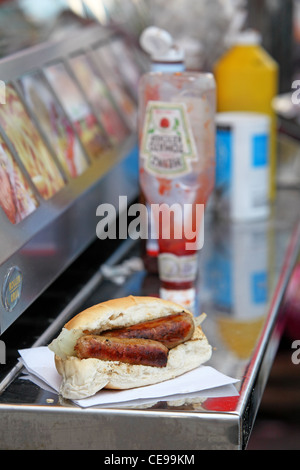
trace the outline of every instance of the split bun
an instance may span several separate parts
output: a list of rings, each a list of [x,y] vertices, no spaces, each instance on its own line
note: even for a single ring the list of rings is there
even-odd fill
[[[73,399],[85,398],[93,395],[103,388],[121,390],[150,385],[174,378],[195,368],[208,361],[212,353],[212,349],[200,326],[196,326],[191,339],[169,350],[167,363],[166,367],[158,367],[130,364],[118,361],[102,360],[93,358],[79,359],[76,355],[75,346],[78,339],[86,334],[99,334],[104,331],[127,327],[144,322],[183,312],[188,313],[195,322],[191,312],[172,302],[152,297],[130,297],[111,300],[92,307],[80,313],[65,325],[60,334],[48,347],[55,353],[55,363],[57,370],[62,377],[60,393],[64,398]]]

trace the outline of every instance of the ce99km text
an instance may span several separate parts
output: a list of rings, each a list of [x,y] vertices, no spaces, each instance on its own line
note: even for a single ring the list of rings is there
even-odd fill
[[[120,456],[113,454],[104,458],[104,464],[109,465],[125,465],[129,466],[133,468],[139,464],[162,465],[179,465],[181,464],[186,465],[190,465],[195,463],[194,458],[194,454],[148,454],[143,452],[141,458],[137,456]]]

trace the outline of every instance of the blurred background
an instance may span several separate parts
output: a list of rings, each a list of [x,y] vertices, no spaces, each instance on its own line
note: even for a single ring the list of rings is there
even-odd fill
[[[139,36],[146,26],[155,25],[168,30],[177,42],[185,48],[187,60],[192,68],[196,65],[200,70],[212,70],[215,63],[230,45],[232,39],[238,31],[251,27],[261,32],[263,46],[279,64],[280,75],[279,92],[283,97],[291,92],[292,82],[300,78],[300,0],[167,0],[69,0],[0,0],[0,57],[2,58],[45,41],[61,40],[75,30],[86,27],[93,23],[99,23],[105,27],[114,28],[121,31],[138,44]],[[300,263],[296,268],[283,307],[286,311],[286,324],[283,336],[263,399],[248,449],[300,449],[300,365],[293,364],[291,360],[291,345],[294,340],[300,339],[300,323],[299,319],[300,303]],[[295,140],[300,140],[299,121],[300,111],[283,108],[288,102],[283,101],[282,116],[294,125],[289,128]],[[299,185],[300,177],[295,181]]]
[[[300,0],[203,0],[195,2],[191,0],[126,0],[41,0],[0,0],[0,55],[4,56],[46,40],[53,40],[67,36],[72,29],[86,26],[92,22],[98,22],[105,26],[112,26],[122,30],[132,37],[137,39],[145,27],[153,24],[166,29],[172,34],[175,40],[185,46],[188,59],[195,60],[203,69],[210,69],[230,44],[231,39],[237,31],[249,27],[259,30],[263,36],[263,46],[274,58],[279,63],[281,70],[280,91],[290,90],[292,76],[299,74],[300,64]]]

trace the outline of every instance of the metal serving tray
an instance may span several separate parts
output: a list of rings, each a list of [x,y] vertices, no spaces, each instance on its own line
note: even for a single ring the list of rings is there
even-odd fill
[[[202,327],[215,350],[209,364],[218,370],[240,380],[236,385],[238,396],[215,399],[197,398],[176,401],[159,399],[140,407],[134,406],[117,406],[82,409],[52,393],[46,392],[22,377],[19,365],[2,382],[2,393],[0,399],[0,427],[1,431],[0,448],[5,449],[93,449],[116,450],[158,450],[245,449],[247,445],[281,335],[282,325],[282,300],[292,272],[298,258],[300,245],[299,210],[299,191],[281,190],[270,219],[265,222],[235,225],[215,219],[212,213],[207,213],[204,248],[201,253],[196,315],[203,311],[208,315]],[[107,299],[132,294],[158,295],[158,281],[156,276],[141,271],[130,274],[125,283],[119,286],[112,281],[103,278],[100,266],[56,317],[54,307],[60,303],[52,298],[50,318],[56,318],[36,341],[31,341],[35,346],[46,344],[54,337],[68,318],[84,308]],[[102,263],[117,265],[127,259],[140,254],[139,244],[130,239],[111,251],[113,255]],[[6,341],[12,350],[23,347],[14,334]],[[29,329],[33,327],[33,321],[28,317]],[[15,324],[19,332],[22,324]]]

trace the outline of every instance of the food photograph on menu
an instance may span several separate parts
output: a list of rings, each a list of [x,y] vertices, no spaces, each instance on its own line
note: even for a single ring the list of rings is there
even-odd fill
[[[38,203],[28,183],[1,136],[0,137],[0,205],[9,220],[13,224],[17,224],[33,212],[38,207]]]
[[[120,72],[118,64],[109,45],[105,45],[95,50],[95,60],[97,61],[99,69],[113,97],[125,116],[132,131],[136,130],[137,118],[137,107],[133,99],[130,95],[120,75]]]
[[[24,76],[20,80],[24,98],[31,111],[38,120],[42,130],[55,151],[58,158],[66,174],[72,178],[80,176],[88,167],[88,163],[78,138],[67,116],[64,112],[58,101],[50,89],[43,75],[39,71],[33,74]]]
[[[82,87],[85,88],[88,99],[93,105],[95,111],[110,139],[113,144],[117,144],[123,141],[129,134],[129,129],[121,118],[110,97],[108,89],[105,83],[95,69],[92,63],[86,55],[81,54],[70,59],[70,63],[75,74]]]
[[[98,158],[110,145],[108,138],[99,123],[91,108],[84,98],[79,87],[62,62],[50,66],[45,69],[46,76],[61,102],[69,118],[75,127],[83,145],[89,157],[93,160]]]
[[[14,146],[17,153],[25,168],[41,196],[46,200],[48,200],[64,187],[65,183],[61,173],[45,143],[42,139],[37,129],[26,110],[16,90],[11,84],[6,84],[6,106],[0,106],[0,123],[6,134]]]

